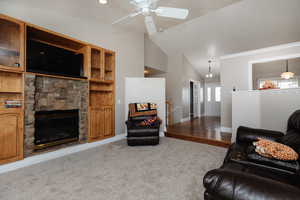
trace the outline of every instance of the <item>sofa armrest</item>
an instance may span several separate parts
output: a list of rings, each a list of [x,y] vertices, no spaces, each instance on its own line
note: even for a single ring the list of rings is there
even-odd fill
[[[246,127],[240,126],[237,131],[237,137],[236,139],[237,143],[250,143],[257,140],[257,138],[262,138],[271,140],[276,141],[282,137],[283,135],[284,137],[284,133],[277,131],[267,130],[261,129],[257,129]]]
[[[211,194],[217,198],[215,199],[225,199],[252,200],[263,199],[282,200],[294,200],[299,198],[300,194],[300,189],[294,186],[276,181],[271,179],[265,178],[250,174],[223,169],[218,169],[210,171],[205,175],[204,180],[204,185],[206,189],[206,192]]]

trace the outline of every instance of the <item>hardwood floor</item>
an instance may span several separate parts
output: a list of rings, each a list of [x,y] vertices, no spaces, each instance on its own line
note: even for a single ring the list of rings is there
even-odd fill
[[[166,132],[166,136],[175,138],[207,144],[216,146],[227,147],[231,144],[231,133],[225,133],[221,132],[220,127],[220,117],[199,117],[201,118],[196,118],[190,121],[175,124],[168,127]]]

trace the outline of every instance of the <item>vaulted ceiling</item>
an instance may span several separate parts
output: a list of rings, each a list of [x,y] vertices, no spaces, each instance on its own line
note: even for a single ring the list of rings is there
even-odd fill
[[[203,75],[207,73],[208,69],[208,60],[211,59],[215,61],[213,64],[213,72],[219,74],[219,57],[223,55],[238,53],[244,51],[252,50],[293,42],[300,41],[300,0],[243,0],[241,1],[205,15],[171,28],[161,33],[155,35],[151,38],[169,55],[175,55],[179,53],[184,54],[194,67]]]

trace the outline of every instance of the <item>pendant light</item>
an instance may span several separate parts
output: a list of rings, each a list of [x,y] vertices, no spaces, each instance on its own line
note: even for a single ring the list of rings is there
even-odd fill
[[[294,73],[293,72],[289,72],[288,65],[288,60],[286,60],[286,72],[284,72],[281,74],[281,78],[285,79],[289,79],[294,77]]]
[[[211,71],[211,62],[213,61],[209,60],[208,62],[209,64],[209,71],[207,75],[206,73],[206,78],[212,78],[213,77],[213,73]]]

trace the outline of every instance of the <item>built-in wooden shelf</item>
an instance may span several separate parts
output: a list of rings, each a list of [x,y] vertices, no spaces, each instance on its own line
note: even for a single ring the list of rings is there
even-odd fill
[[[26,26],[27,32],[27,38],[32,39],[36,41],[43,42],[50,45],[66,49],[73,51],[78,51],[80,50],[88,44],[70,37],[62,34],[57,33],[35,25],[29,24],[27,22]]]
[[[12,94],[16,94],[20,93],[21,95],[22,91],[4,91],[0,90],[0,93],[4,94],[2,93]]]
[[[33,75],[47,77],[56,78],[63,79],[74,80],[89,81],[85,78],[79,78],[69,77],[57,75],[53,75],[38,73],[30,72],[26,72],[26,74],[31,74]]]
[[[91,92],[113,92],[113,90],[111,89],[90,89]]]
[[[2,46],[0,46],[0,51],[4,51],[7,52],[12,55],[19,56],[20,54],[19,50],[14,49]]]
[[[49,42],[45,41],[40,39],[30,38],[30,40],[40,43],[56,47],[70,51],[74,52],[78,52],[78,50],[75,50],[71,48],[69,48],[65,46]]]
[[[0,53],[0,68],[6,69],[13,68],[17,68],[22,71],[24,68],[24,54],[25,56],[24,47],[24,23],[7,16],[0,14]]]
[[[21,72],[20,69],[17,67],[13,68],[15,67],[7,67],[5,68],[0,68],[0,72],[7,72],[12,73],[23,74],[22,70]]]
[[[99,83],[102,84],[100,83],[105,84],[112,84],[115,82],[112,80],[104,80],[90,79],[90,82],[97,83]]]

